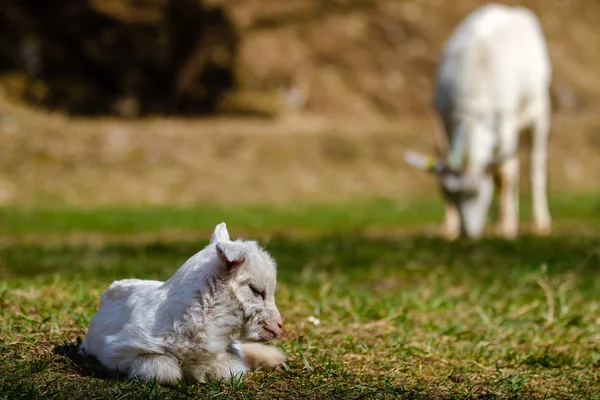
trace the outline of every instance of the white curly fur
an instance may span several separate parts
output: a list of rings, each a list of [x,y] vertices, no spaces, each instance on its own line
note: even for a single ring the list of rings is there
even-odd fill
[[[161,383],[170,384],[182,379],[203,382],[207,377],[224,378],[244,374],[249,367],[279,367],[287,359],[278,348],[258,343],[243,343],[243,341],[266,342],[278,337],[282,331],[282,321],[274,299],[276,284],[276,266],[272,257],[254,241],[230,240],[225,223],[217,225],[208,246],[193,256],[165,282],[134,279],[114,281],[101,297],[100,306],[90,325],[81,349],[82,353],[93,355],[106,367],[127,374],[129,379],[155,380]]]

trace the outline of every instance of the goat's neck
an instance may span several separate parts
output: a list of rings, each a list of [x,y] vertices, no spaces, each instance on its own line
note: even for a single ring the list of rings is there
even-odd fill
[[[449,168],[454,171],[463,172],[469,170],[474,171],[485,170],[485,166],[491,162],[496,144],[496,140],[485,121],[470,117],[464,117],[456,124],[450,136],[450,144],[446,162]]]
[[[243,324],[243,315],[233,292],[227,283],[216,278],[208,279],[207,285],[202,289],[197,291],[180,317],[179,323],[182,327],[185,335],[193,338],[204,343],[209,351],[219,351],[228,344],[232,337],[239,337]]]

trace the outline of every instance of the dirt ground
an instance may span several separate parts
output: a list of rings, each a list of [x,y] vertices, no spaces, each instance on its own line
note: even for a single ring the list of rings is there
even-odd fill
[[[146,117],[138,119],[107,117],[69,118],[60,113],[23,106],[11,97],[11,79],[0,85],[0,204],[67,204],[87,206],[114,204],[274,203],[331,201],[353,197],[389,197],[403,199],[436,191],[434,179],[404,166],[403,153],[409,149],[432,151],[435,120],[429,106],[433,76],[442,45],[458,22],[484,1],[468,0],[458,2],[367,0],[319,2],[312,0],[290,0],[283,8],[278,2],[211,0],[205,3],[224,8],[241,37],[237,68],[240,85],[230,99],[234,107],[271,108],[273,96],[284,105],[274,106],[274,118],[224,117],[199,119]],[[527,0],[519,3],[532,8],[538,15],[547,37],[554,71],[551,91],[554,109],[549,166],[551,192],[591,192],[600,190],[600,76],[597,71],[600,37],[597,26],[600,15],[600,4],[595,0]],[[523,140],[523,187],[527,188],[527,142]],[[116,7],[120,2],[103,1]]]
[[[269,89],[305,94],[305,102],[297,107],[314,112],[397,115],[401,113],[424,116],[429,108],[432,80],[442,48],[449,35],[466,15],[489,1],[482,0],[464,0],[458,1],[436,0],[403,1],[385,0],[334,0],[325,2],[312,0],[289,0],[282,6],[277,2],[249,0],[240,4],[225,0],[211,0],[226,7],[242,34],[240,45],[239,70],[243,90],[265,91]],[[553,68],[552,96],[555,108],[570,111],[593,110],[600,106],[600,78],[596,72],[600,43],[597,22],[600,18],[600,3],[594,0],[504,0],[499,3],[525,6],[536,12],[547,40]]]
[[[275,120],[231,118],[207,119],[150,119],[126,120],[114,118],[76,119],[34,110],[2,101],[0,119],[0,199],[3,204],[35,205],[46,204],[64,204],[91,206],[114,204],[139,205],[214,203],[275,203],[332,201],[354,197],[369,198],[376,197],[409,198],[436,190],[433,178],[404,166],[403,155],[407,149],[433,150],[434,116],[393,119],[373,118],[337,118],[304,114],[285,116]],[[600,188],[600,116],[592,114],[556,114],[553,120],[549,165],[550,191],[590,192]],[[523,140],[523,169],[527,168],[527,142]],[[527,187],[527,174],[522,185]]]

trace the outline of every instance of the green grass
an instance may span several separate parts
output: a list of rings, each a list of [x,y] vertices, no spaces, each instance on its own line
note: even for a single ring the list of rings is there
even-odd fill
[[[375,228],[399,228],[414,227],[424,223],[438,222],[442,216],[442,208],[440,199],[399,200],[385,199],[366,199],[334,204],[291,205],[283,206],[260,205],[219,207],[214,205],[200,205],[196,207],[178,208],[166,207],[77,209],[65,207],[38,207],[30,208],[8,207],[0,208],[0,236],[18,238],[38,234],[64,235],[86,232],[100,232],[106,234],[131,234],[163,232],[167,230],[189,230],[207,233],[216,223],[226,220],[228,224],[245,231],[289,232],[301,230],[322,233],[357,231]],[[560,222],[600,221],[600,198],[598,194],[576,195],[557,194],[551,197],[552,215]],[[520,211],[523,219],[531,218],[530,205],[526,197]]]
[[[233,210],[206,207],[184,210],[31,210],[1,210],[0,233],[6,239],[0,247],[0,398],[136,399],[161,398],[366,398],[475,398],[490,399],[521,398],[600,398],[600,249],[599,206],[593,195],[552,204],[558,227],[551,237],[523,236],[513,242],[490,237],[477,241],[449,241],[401,231],[407,225],[434,221],[440,216],[435,202],[410,204],[405,209],[391,201],[299,208],[290,214],[265,207],[249,207]],[[212,381],[205,384],[180,384],[174,388],[129,381],[76,354],[78,339],[83,337],[102,291],[113,280],[132,276],[150,279],[165,279],[209,239],[164,238],[160,233],[170,229],[207,230],[197,225],[226,221],[233,235],[241,229],[262,242],[279,263],[277,302],[284,318],[285,333],[277,343],[291,358],[285,371],[253,371],[241,381]],[[120,236],[110,242],[44,241],[45,237],[66,235],[84,231]],[[311,325],[306,319],[312,315],[322,320],[320,326]],[[131,235],[154,232],[140,240],[128,240]],[[38,235],[30,241],[17,240],[30,234]],[[374,234],[368,231],[373,227],[383,228]],[[308,230],[315,234],[296,234]]]
[[[387,199],[335,204],[318,204],[298,206],[281,206],[255,205],[235,207],[221,207],[213,205],[200,205],[196,207],[181,208],[163,207],[133,208],[109,208],[86,210],[60,207],[46,208],[0,208],[0,234],[15,236],[25,236],[37,233],[64,234],[88,231],[121,234],[159,232],[169,229],[194,230],[212,228],[217,223],[226,220],[228,224],[242,229],[261,230],[282,230],[288,228],[295,230],[328,231],[358,229],[368,226],[393,226],[399,224],[413,224],[441,216],[441,209],[438,201],[406,202],[397,202]]]

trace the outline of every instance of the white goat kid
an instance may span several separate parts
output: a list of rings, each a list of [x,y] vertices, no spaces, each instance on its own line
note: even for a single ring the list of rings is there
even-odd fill
[[[515,237],[518,229],[518,189],[519,165],[517,150],[520,132],[530,128],[533,142],[531,164],[534,228],[540,233],[548,233],[551,223],[546,194],[547,169],[547,148],[550,120],[549,88],[551,77],[551,68],[544,37],[536,16],[527,8],[506,6],[491,3],[480,8],[467,17],[451,36],[445,47],[438,70],[434,98],[434,106],[443,125],[437,132],[437,144],[441,159],[433,160],[415,153],[407,154],[407,161],[414,166],[431,171],[439,177],[442,192],[446,200],[445,234],[452,237],[460,234],[474,238],[481,234],[493,195],[494,183],[499,187],[499,233],[507,237]]]
[[[129,379],[155,380],[160,383],[170,384],[182,379],[203,382],[206,377],[226,378],[245,373],[249,367],[279,367],[287,359],[278,348],[257,343],[242,343],[238,341],[266,342],[279,336],[282,331],[282,321],[274,299],[276,284],[276,266],[271,256],[254,241],[230,240],[225,223],[217,225],[208,246],[193,256],[165,282],[131,279],[114,281],[102,296],[99,309],[91,321],[86,337],[81,347],[82,353],[93,355],[106,367],[127,374]]]

